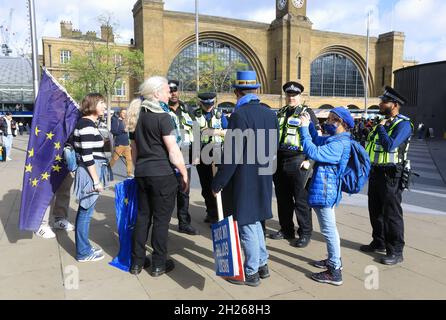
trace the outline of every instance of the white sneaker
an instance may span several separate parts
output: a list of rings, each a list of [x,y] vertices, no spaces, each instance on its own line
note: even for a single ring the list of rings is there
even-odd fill
[[[6,161],[12,161],[13,159],[9,157],[8,158],[7,156]]]
[[[56,229],[60,230],[64,230],[68,232],[74,231],[75,228],[73,224],[71,224],[68,220],[64,219],[60,219],[62,220],[56,220],[53,226]]]
[[[42,238],[47,239],[52,239],[56,237],[56,235],[52,230],[50,226],[46,225],[45,226],[41,226],[37,232],[35,232],[35,235]]]
[[[103,254],[99,253],[91,253],[90,255],[86,257],[81,259],[77,259],[77,261],[82,263],[86,262],[90,262],[99,261],[105,258],[105,256]]]

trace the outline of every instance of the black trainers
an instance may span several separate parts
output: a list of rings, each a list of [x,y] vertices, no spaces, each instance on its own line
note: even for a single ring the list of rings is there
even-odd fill
[[[199,234],[198,230],[197,230],[189,224],[188,225],[180,226],[179,228],[179,232],[182,233],[190,235],[197,235]]]
[[[294,233],[286,233],[281,230],[279,230],[279,231],[273,234],[270,234],[269,237],[274,240],[282,240],[284,239],[291,240],[295,239],[295,237]]]
[[[232,279],[225,279],[229,282],[236,285],[245,285],[253,287],[258,287],[260,284],[260,279],[259,272],[255,273],[257,274],[251,275],[245,275],[245,281],[236,280]]]
[[[259,276],[261,279],[265,279],[270,277],[268,265],[266,265],[262,267],[259,267],[258,274],[259,272]]]
[[[385,265],[395,265],[403,262],[404,260],[403,256],[402,255],[390,254],[388,255],[387,255],[381,259],[381,263]]]
[[[295,241],[294,241],[290,244],[294,247],[301,248],[306,248],[309,244],[311,241],[310,237],[308,236],[303,236],[301,237]]]
[[[315,273],[311,275],[311,278],[315,281],[319,282],[320,283],[333,284],[331,285],[339,286],[343,284],[342,275],[341,270],[336,270],[333,268],[329,267],[328,270],[320,273]]]
[[[317,268],[322,269],[328,269],[328,259],[324,259],[326,260],[316,261],[312,262],[311,265]],[[343,270],[342,261],[341,259],[341,266],[340,268],[341,272]]]
[[[360,251],[368,253],[386,253],[386,249],[387,248],[383,247],[376,246],[373,242],[368,245],[364,245],[360,246]]]

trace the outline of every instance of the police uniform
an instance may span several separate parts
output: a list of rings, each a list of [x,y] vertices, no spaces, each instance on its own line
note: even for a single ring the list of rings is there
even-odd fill
[[[179,143],[182,152],[185,159],[186,164],[191,163],[191,158],[192,152],[191,152],[193,140],[193,119],[188,110],[187,106],[181,101],[179,101],[179,107],[175,110],[170,106],[171,109],[170,114],[175,116],[176,124],[180,132],[181,139]],[[196,229],[191,226],[191,216],[189,212],[190,190],[190,186],[186,192],[181,189],[181,176],[178,174],[179,188],[177,194],[177,215],[179,223],[179,231],[191,235],[197,235],[198,233]],[[178,91],[179,81],[173,80],[169,80],[169,86],[171,91]],[[191,168],[187,169],[189,182],[191,178]]]
[[[394,118],[390,118],[384,126],[379,124],[373,128],[367,139],[366,149],[370,157],[372,165],[369,181],[369,212],[373,233],[373,241],[368,245],[361,246],[361,251],[368,252],[386,252],[387,256],[380,261],[385,264],[392,265],[403,261],[404,233],[403,211],[401,206],[403,189],[402,184],[403,170],[408,157],[410,138],[413,132],[413,125],[408,117],[399,114]],[[384,94],[380,97],[383,102],[390,101],[404,106],[406,99],[390,87],[386,87]]]
[[[308,193],[305,187],[312,170],[301,169],[300,166],[307,158],[303,151],[299,132],[300,122],[299,118],[303,111],[307,111],[311,116],[313,124],[317,127],[319,126],[317,118],[312,110],[301,105],[299,106],[286,106],[279,110],[277,115],[280,129],[280,134],[277,171],[274,176],[274,180],[278,209],[279,221],[281,228],[278,232],[269,236],[273,239],[295,239],[293,217],[293,213],[296,213],[297,220],[299,227],[298,232],[299,240],[292,244],[299,247],[305,247],[309,243],[312,233],[312,214],[307,202]],[[284,93],[300,95],[304,91],[304,87],[300,84],[296,82],[289,82],[283,86]]]
[[[207,112],[201,107],[194,112],[195,121],[196,121],[200,127],[201,135],[200,134],[201,144],[201,149],[211,143],[223,144],[224,137],[207,135],[204,131],[207,129],[227,129],[227,118],[214,108],[211,112]],[[201,160],[197,166],[197,170],[199,177],[202,190],[202,195],[205,201],[207,214],[204,222],[214,223],[218,220],[218,216],[216,200],[213,194],[212,189],[213,173],[212,164],[206,164]],[[214,93],[203,93],[198,95],[199,101],[202,105],[208,106],[212,106],[215,104],[216,94]]]

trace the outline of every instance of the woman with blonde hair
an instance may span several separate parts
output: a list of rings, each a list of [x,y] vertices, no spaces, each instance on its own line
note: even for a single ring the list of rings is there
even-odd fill
[[[178,183],[175,174],[175,167],[182,176],[183,190],[188,188],[188,177],[182,154],[177,144],[177,133],[167,105],[170,97],[170,90],[167,79],[156,76],[146,80],[140,87],[140,98],[132,101],[129,107],[126,125],[130,135],[133,159],[135,167],[135,176],[138,186],[138,215],[133,235],[132,262],[130,273],[136,275],[148,266],[145,246],[151,225],[153,224],[151,243],[153,249],[151,275],[156,277],[173,270],[174,266],[173,260],[167,259],[167,242],[169,225],[172,213],[175,206],[175,199],[178,188]]]

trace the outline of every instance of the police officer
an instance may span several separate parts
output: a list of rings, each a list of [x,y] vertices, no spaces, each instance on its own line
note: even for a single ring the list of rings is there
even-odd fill
[[[392,265],[403,262],[404,232],[403,210],[401,205],[403,188],[403,171],[407,159],[410,140],[413,130],[413,126],[409,118],[400,114],[400,107],[406,103],[406,99],[391,87],[386,87],[379,106],[381,115],[386,116],[371,132],[368,137],[366,149],[370,157],[372,164],[369,182],[369,212],[373,233],[373,241],[368,245],[361,246],[360,250],[364,252],[387,252],[386,256],[381,259],[381,264]]]
[[[202,149],[211,143],[222,145],[228,124],[227,118],[215,108],[216,94],[214,93],[203,93],[198,95],[198,99],[199,108],[194,112],[195,120],[199,123],[201,134],[201,147]],[[213,194],[211,186],[213,179],[213,174],[212,163],[203,160],[203,154],[200,162],[197,166],[197,170],[199,177],[202,190],[202,195],[205,200],[207,215],[204,221],[207,223],[214,223],[218,221],[218,217],[216,199]]]
[[[313,123],[319,131],[320,130],[319,123],[317,118],[312,110],[302,105],[301,95],[304,90],[304,86],[296,82],[288,82],[283,87],[286,97],[286,106],[279,110],[277,115],[279,120],[280,134],[277,171],[274,176],[274,180],[278,209],[279,221],[281,228],[277,233],[270,235],[271,238],[276,240],[285,239],[291,240],[295,239],[295,232],[293,220],[293,213],[295,211],[299,228],[297,233],[299,238],[291,243],[294,247],[303,248],[309,245],[312,233],[312,217],[311,208],[308,206],[306,184],[311,173],[312,164],[303,152],[299,131],[300,121],[299,117],[306,110],[310,115]]]
[[[181,143],[180,147],[184,155],[190,159],[185,159],[185,163],[191,163],[191,153],[193,138],[193,121],[191,116],[188,111],[187,107],[179,98],[179,81],[175,80],[169,80],[169,85],[171,94],[171,98],[169,100],[169,107],[172,113],[176,115],[179,128],[181,132]],[[191,225],[191,217],[189,212],[190,186],[185,192],[179,187],[177,195],[177,215],[179,222],[179,232],[191,235],[198,235],[198,231]],[[191,178],[191,167],[187,168],[189,182]],[[181,181],[179,179],[179,185],[181,186]],[[177,177],[181,180],[181,175]]]

